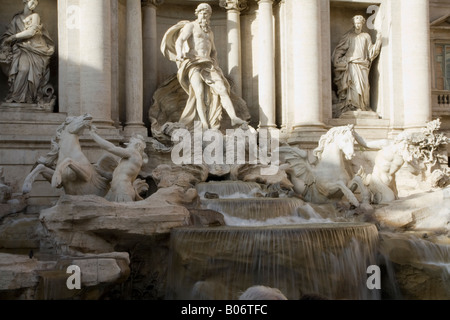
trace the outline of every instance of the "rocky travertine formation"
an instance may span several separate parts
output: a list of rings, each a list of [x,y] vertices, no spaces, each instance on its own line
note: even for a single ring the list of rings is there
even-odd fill
[[[38,259],[31,255],[25,255],[0,253],[0,298],[5,299],[54,299],[73,298],[77,296],[87,299],[98,299],[107,287],[126,280],[130,272],[129,264],[130,262],[128,253],[115,253],[106,254],[60,257],[54,260]],[[71,275],[67,268],[72,265],[77,265],[80,269],[80,284],[84,289],[73,290],[69,289],[66,284],[67,280]]]
[[[86,196],[62,196],[54,207],[41,211],[40,220],[49,231],[56,242],[56,246],[63,252],[70,252],[75,251],[96,253],[114,251],[116,246],[124,242],[157,234],[169,233],[172,228],[189,225],[189,210],[181,204],[191,203],[197,196],[196,189],[189,189],[186,193],[182,187],[173,186],[168,188],[163,188],[145,200],[128,203],[120,203],[110,202],[100,197],[92,195]]]
[[[382,280],[384,292],[389,292],[387,298],[414,300],[446,300],[450,299],[450,275],[449,271],[450,247],[450,238],[440,235],[434,235],[422,232],[411,232],[399,233],[385,231],[380,233],[380,255],[384,257],[389,268]]]
[[[45,262],[34,259],[30,259],[28,255],[23,255],[0,253],[0,296],[3,300],[9,296],[15,296],[16,298],[25,299],[33,298],[35,288],[39,282],[39,274],[37,270],[49,269],[54,267],[57,263],[55,261]]]
[[[55,206],[42,210],[39,216],[33,215],[19,214],[3,219],[1,226],[0,248],[12,252],[27,252],[27,255],[0,253],[0,296],[7,299],[100,299],[105,295],[110,299],[115,291],[115,287],[128,280],[130,285],[134,286],[131,296],[147,295],[146,282],[141,279],[140,284],[134,284],[135,278],[144,277],[153,281],[156,276],[158,284],[163,285],[164,281],[165,268],[160,265],[167,255],[164,242],[172,228],[202,222],[207,226],[211,225],[197,213],[191,214],[185,206],[197,199],[196,189],[186,189],[176,186],[161,189],[145,200],[128,203],[115,203],[95,195],[77,196],[65,195],[61,197]],[[82,272],[81,281],[82,290],[68,290],[65,282],[70,275],[65,271],[69,265],[77,265]],[[145,258],[150,246],[151,252],[159,258]],[[160,295],[161,289],[155,289],[151,296]],[[210,218],[220,223],[220,214],[214,213],[217,218]],[[134,270],[134,277],[129,277],[132,266]]]
[[[387,205],[376,208],[373,217],[380,226],[380,254],[385,260],[391,274],[387,271],[383,287],[389,294],[391,298],[422,300],[450,299],[450,275],[449,271],[450,251],[450,195],[450,187],[447,188],[414,195],[394,201]]]
[[[426,193],[421,193],[391,202],[389,205],[379,207],[375,210],[374,215],[375,219],[379,222],[382,227],[389,230],[402,230],[432,232],[440,234],[446,234],[450,237],[450,212],[448,209],[450,206],[450,187],[445,188]]]

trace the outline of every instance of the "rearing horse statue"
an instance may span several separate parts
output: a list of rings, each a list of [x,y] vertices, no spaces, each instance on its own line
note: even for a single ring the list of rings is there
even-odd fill
[[[307,201],[319,204],[328,203],[334,200],[338,200],[345,196],[351,204],[357,207],[360,206],[360,202],[355,196],[354,191],[358,188],[360,189],[363,204],[369,206],[370,198],[370,193],[360,177],[353,173],[350,166],[350,161],[354,156],[355,153],[354,146],[356,142],[365,145],[364,139],[355,132],[353,125],[335,127],[330,130],[320,138],[317,148],[312,151],[316,161],[310,162],[307,151],[295,147],[287,146],[283,146],[279,148],[280,159],[285,162],[290,164],[290,168],[286,171],[290,176],[291,180],[294,185],[294,190],[299,194]]]
[[[22,188],[23,193],[29,193],[36,177],[40,174],[56,188],[63,187],[66,194],[75,195],[86,195],[91,194],[103,197],[108,192],[113,170],[117,166],[117,162],[112,155],[104,155],[95,165],[91,163],[82,151],[80,146],[79,137],[85,129],[91,126],[92,118],[91,114],[86,114],[76,117],[67,117],[65,121],[59,126],[56,132],[56,136],[52,140],[52,149],[45,157],[41,157],[26,178]]]

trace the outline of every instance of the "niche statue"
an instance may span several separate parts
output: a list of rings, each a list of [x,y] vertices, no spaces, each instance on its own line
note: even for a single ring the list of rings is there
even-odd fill
[[[8,26],[6,31],[0,38],[0,64],[4,73],[8,76],[9,91],[2,106],[6,106],[19,107],[23,104],[29,104],[40,109],[52,110],[55,100],[53,87],[49,84],[50,74],[49,61],[55,50],[54,44],[47,31],[41,22],[39,14],[34,11],[38,4],[38,0],[23,0],[24,7],[23,11],[15,15]]]
[[[197,120],[201,121],[203,129],[219,129],[222,116],[222,108],[226,111],[231,121],[231,126],[239,126],[247,122],[237,116],[230,94],[230,86],[218,64],[214,36],[210,26],[210,19],[212,12],[211,6],[203,2],[197,6],[195,13],[198,18],[194,21],[181,21],[167,31],[164,36],[161,45],[161,52],[170,60],[176,62],[178,69],[177,77],[182,87],[189,97],[179,122],[189,127]]]
[[[373,44],[370,35],[362,30],[363,26],[366,22],[363,16],[358,15],[353,17],[353,28],[342,37],[335,49],[332,56],[332,60],[334,75],[334,82],[337,88],[337,101],[335,115],[337,118],[343,113],[349,111],[372,111],[370,107],[370,93],[369,74],[372,63],[380,53],[382,36],[380,32],[377,33],[377,38],[375,44]]]

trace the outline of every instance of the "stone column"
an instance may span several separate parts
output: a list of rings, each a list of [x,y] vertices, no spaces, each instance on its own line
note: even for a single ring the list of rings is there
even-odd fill
[[[224,7],[227,11],[227,22],[228,44],[228,74],[234,84],[233,88],[236,95],[240,97],[242,96],[242,79],[241,56],[241,43],[240,12],[247,8],[247,0],[220,0],[220,6]]]
[[[291,94],[290,86],[292,83],[291,78],[292,80],[293,75],[291,71],[291,66],[290,61],[292,61],[291,57],[292,53],[290,47],[289,34],[291,25],[290,18],[289,1],[284,0],[280,0],[278,4],[279,6],[279,15],[278,19],[280,24],[279,29],[279,48],[280,88],[281,103],[277,106],[282,108],[281,115],[281,133],[286,135],[292,126],[293,120],[292,110],[290,110],[290,92]],[[278,92],[277,97],[278,99]]]
[[[126,0],[126,71],[125,75],[126,89],[126,119],[124,133],[127,137],[135,133],[147,136],[147,132],[143,122],[143,55],[142,32],[142,21],[141,0]]]
[[[81,9],[79,5],[70,5],[70,0],[60,0],[58,3],[58,58],[59,86],[58,91],[59,113],[65,113],[70,116],[76,116],[80,115],[80,71],[81,47],[80,45]]]
[[[390,107],[386,114],[390,121],[390,130],[388,134],[388,138],[393,138],[399,133],[403,131],[404,121],[403,85],[402,44],[402,29],[401,25],[402,15],[402,1],[391,1],[385,9],[386,11],[386,21],[392,21],[392,27],[385,28],[385,34],[382,35],[384,39],[387,39],[390,45],[388,47],[383,44],[381,56],[384,53],[388,55],[388,63],[385,67],[388,78],[386,82],[384,90],[388,93],[384,104]],[[383,40],[384,44],[386,40]]]
[[[119,49],[120,44],[119,37],[119,4],[117,0],[111,0],[111,8],[112,12],[111,16],[112,34],[111,32],[112,42],[111,54],[112,74],[112,96],[111,113],[111,117],[113,121],[116,128],[123,128],[120,119],[120,87],[119,72],[120,74]]]
[[[89,113],[94,117],[94,122],[98,128],[111,128],[113,123],[111,119],[111,80],[111,1],[103,1],[80,0],[80,103],[80,109],[81,113]]]
[[[321,30],[320,1],[314,0],[303,0],[301,1],[292,1],[291,5],[292,23],[292,37],[293,62],[292,71],[294,75],[292,86],[294,93],[294,118],[292,143],[308,140],[315,141],[323,132],[324,125],[322,122],[322,73]]]
[[[322,39],[321,48],[322,53],[330,52],[329,58],[331,55],[331,46],[330,13],[330,0],[321,0],[321,34]],[[322,63],[321,84],[321,88],[332,88],[332,72],[329,71],[332,70],[331,59],[325,59],[323,54],[322,56]],[[332,118],[332,90],[322,90],[322,120],[325,121]]]
[[[142,0],[143,47],[143,86],[144,90],[143,97],[144,123],[149,124],[148,115],[148,111],[151,105],[154,92],[157,88],[157,58],[159,46],[157,42],[157,23],[156,15],[157,7],[162,4],[165,0]]]
[[[431,103],[430,54],[429,15],[429,0],[402,0],[401,14],[402,46],[403,78],[404,123],[404,128],[412,128],[422,126],[427,122],[431,120]]]
[[[274,53],[273,8],[273,0],[258,0],[259,11],[258,14],[259,59],[258,63],[259,69],[258,79],[259,87],[259,98],[260,128],[276,128],[275,119],[276,114],[275,107],[275,74]]]

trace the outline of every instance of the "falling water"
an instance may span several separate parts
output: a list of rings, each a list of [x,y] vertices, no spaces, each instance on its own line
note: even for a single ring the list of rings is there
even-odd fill
[[[66,283],[68,275],[64,270],[45,270],[40,272],[41,281],[36,291],[36,298],[40,300],[53,300],[66,299],[72,296],[67,288]]]
[[[67,286],[67,279],[71,275],[67,273],[67,268],[70,264],[64,259],[60,259],[51,269],[38,271],[40,277],[40,281],[36,291],[36,298],[39,300],[57,300],[73,298],[79,291],[75,290],[70,290]]]
[[[423,234],[409,233],[402,234],[387,232],[380,233],[381,241],[380,251],[386,260],[392,261],[393,267],[396,271],[400,289],[403,287],[408,287],[408,299],[450,299],[450,248],[448,244],[448,239],[441,243],[436,243],[428,239],[422,239]],[[394,298],[406,298],[401,293]]]
[[[424,264],[441,268],[442,272],[443,282],[448,284],[449,294],[450,292],[450,246],[431,242],[432,241],[426,241],[422,239],[419,239],[415,241],[411,240],[418,255],[418,256],[422,258],[421,261]]]
[[[333,299],[379,299],[377,290],[369,290],[366,285],[367,277],[366,269],[370,265],[375,264],[378,239],[378,233],[375,225],[363,223],[315,224],[255,227],[182,228],[171,230],[171,253],[169,259],[169,272],[167,282],[167,299],[237,299],[239,294],[252,285],[259,284],[278,288],[290,299],[298,299],[305,293],[317,293]]]
[[[328,217],[335,215],[333,207],[326,207],[321,212],[299,198],[272,198],[257,196],[262,190],[258,184],[239,181],[226,181],[202,183],[197,186],[203,208],[217,211],[223,214],[226,226],[218,227],[189,227],[173,229],[171,233],[168,275],[166,290],[166,299],[237,299],[240,293],[253,285],[264,285],[280,289],[290,299],[299,299],[302,295],[310,293],[320,294],[332,299],[379,299],[379,290],[371,290],[367,288],[367,267],[376,263],[378,239],[378,232],[375,225],[367,223],[338,223],[322,217],[325,212]],[[205,192],[214,193],[216,197],[204,198]]]
[[[286,216],[297,216],[297,208],[301,207],[305,204],[303,200],[296,198],[244,198],[242,199],[203,199],[202,204],[208,209],[214,210],[233,217],[237,217],[242,219],[257,220],[263,221],[268,219]]]
[[[198,194],[203,199],[206,192],[217,194],[221,198],[244,198],[251,197],[258,192],[262,192],[261,186],[255,182],[231,181],[213,181],[209,182],[205,182],[197,184],[196,187]]]

